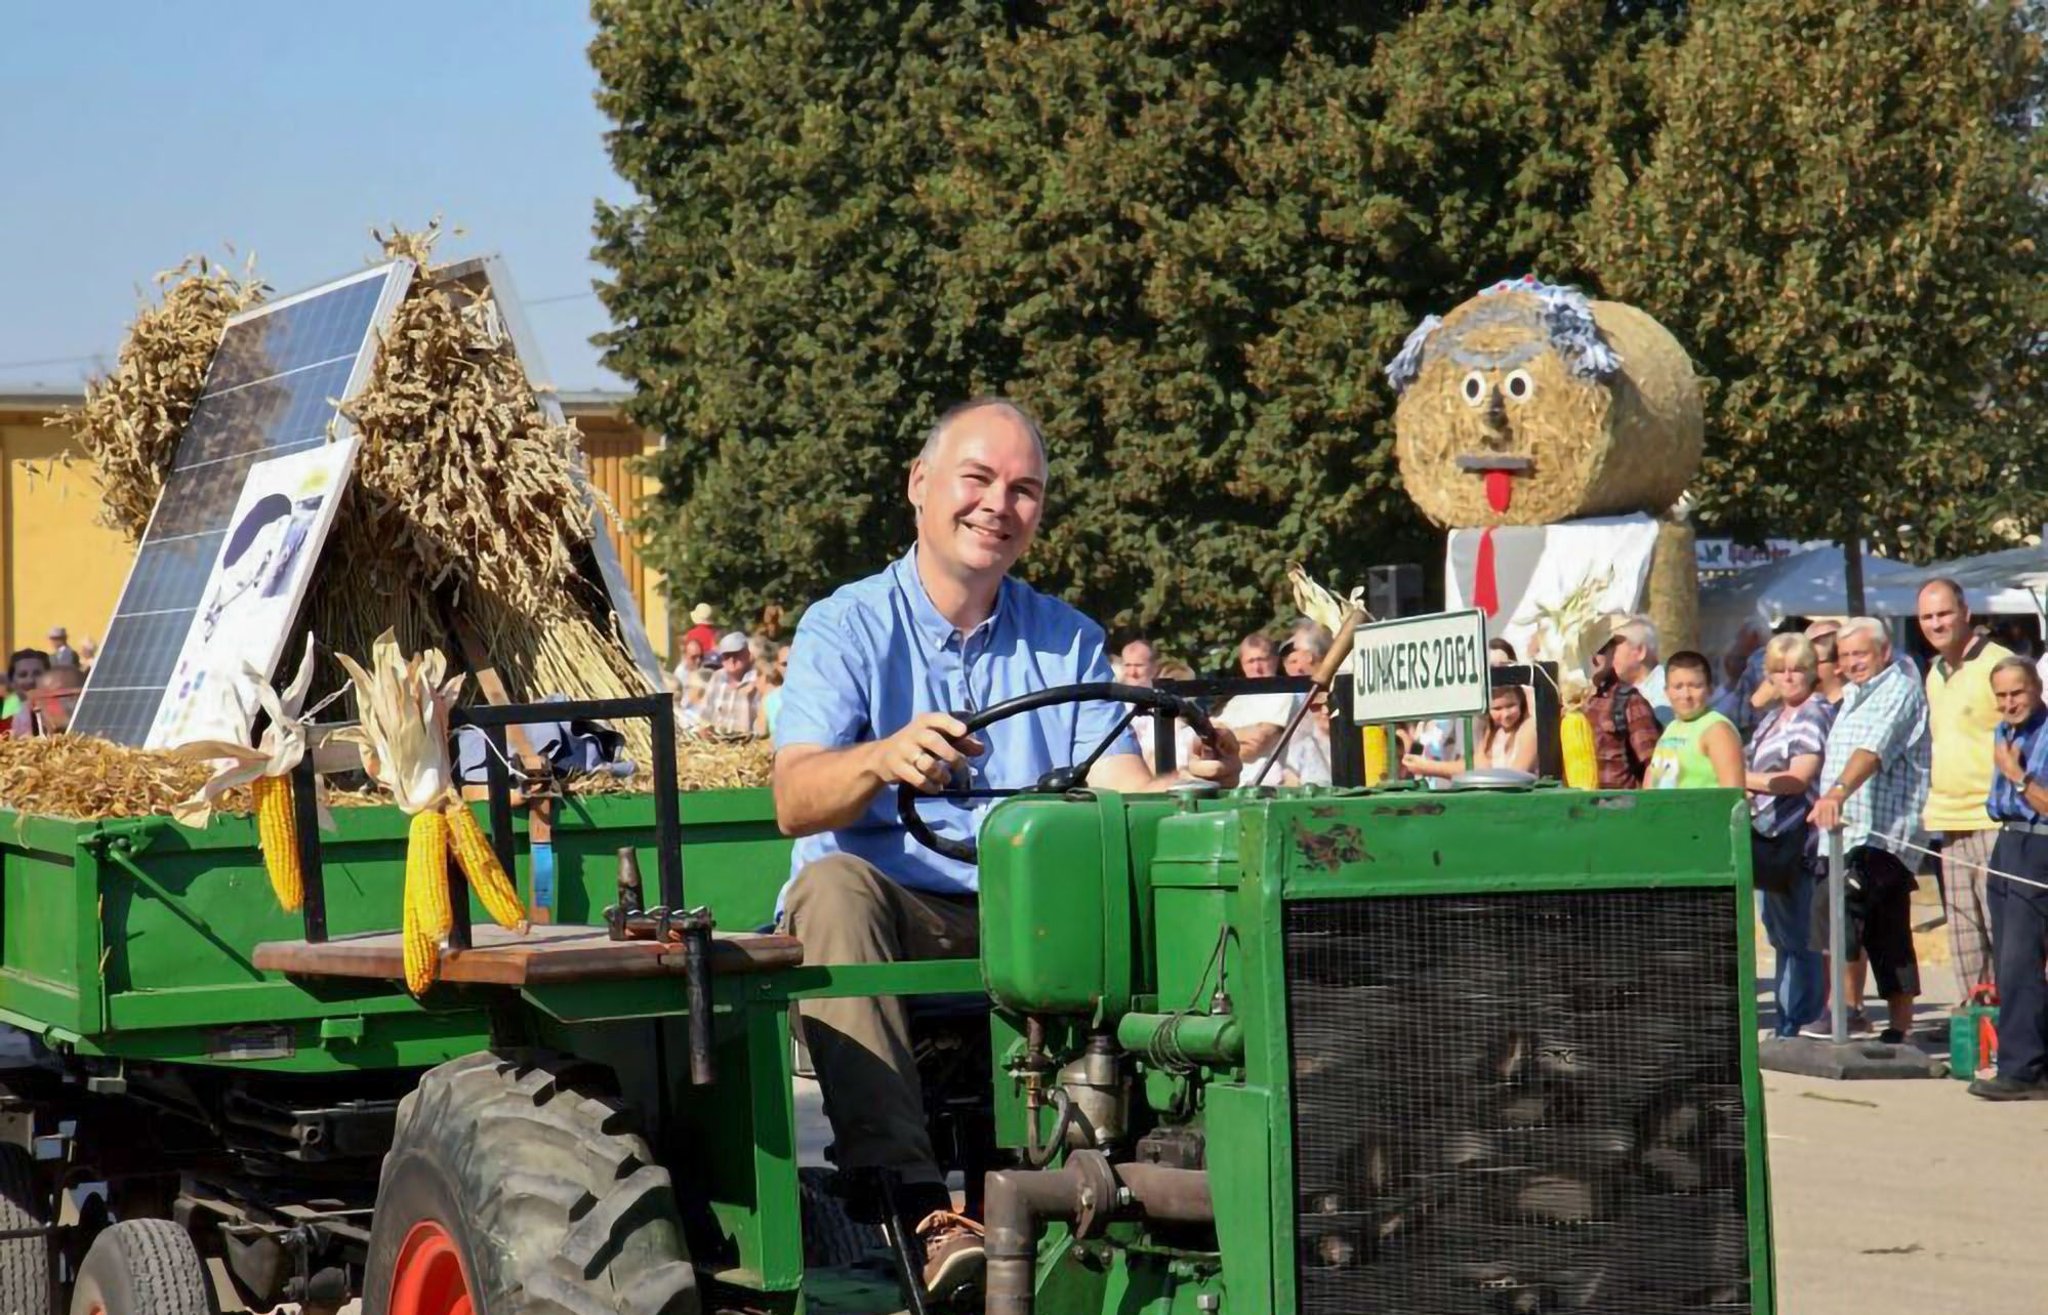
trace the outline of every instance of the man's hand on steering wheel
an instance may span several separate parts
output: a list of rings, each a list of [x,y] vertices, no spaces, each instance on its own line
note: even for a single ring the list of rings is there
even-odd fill
[[[1192,741],[1184,770],[1190,776],[1200,780],[1211,781],[1224,788],[1233,788],[1239,785],[1243,766],[1238,739],[1228,726],[1215,725],[1215,743],[1197,737]]]
[[[877,772],[885,786],[908,786],[923,793],[936,793],[954,782],[968,779],[969,759],[986,752],[984,742],[970,734],[965,723],[946,712],[923,713],[876,746]]]

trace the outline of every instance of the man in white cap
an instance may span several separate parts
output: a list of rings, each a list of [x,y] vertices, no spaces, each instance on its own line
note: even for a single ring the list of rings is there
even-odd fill
[[[708,662],[721,636],[714,626],[715,612],[711,604],[701,601],[690,612],[691,628],[685,632],[685,641],[693,639],[697,642],[700,651]]]
[[[48,635],[50,649],[51,667],[60,667],[78,668],[80,664],[77,652],[69,645],[67,630],[62,626],[52,627]]]
[[[746,635],[736,631],[727,634],[716,643],[718,670],[712,675],[701,706],[702,727],[714,734],[734,736],[753,735],[760,692],[756,681],[751,650]]]

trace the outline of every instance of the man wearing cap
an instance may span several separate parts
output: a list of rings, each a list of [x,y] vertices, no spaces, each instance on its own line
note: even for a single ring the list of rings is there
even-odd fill
[[[721,636],[714,625],[715,611],[710,603],[700,602],[690,612],[692,627],[684,633],[685,642],[694,639],[708,662]]]
[[[986,397],[952,408],[931,427],[906,483],[917,526],[915,546],[878,573],[847,585],[807,609],[798,627],[775,731],[773,793],[779,828],[797,838],[780,923],[803,942],[806,963],[828,965],[974,956],[978,951],[977,868],[919,845],[902,827],[895,806],[900,785],[933,794],[957,777],[988,788],[1029,787],[1051,768],[1074,765],[1109,740],[1087,777],[1091,785],[1126,792],[1160,789],[1176,778],[1148,771],[1116,703],[1065,703],[1018,715],[970,738],[956,715],[1050,687],[1114,680],[1102,628],[1073,608],[1009,577],[1039,527],[1049,482],[1044,442],[1035,419],[1010,400]],[[926,1287],[952,1293],[980,1267],[979,1228],[956,1216],[927,1132],[905,1005],[894,998],[805,1000],[800,1024],[822,1088],[839,1168],[894,1173],[898,1219],[924,1250]],[[931,801],[922,815],[948,838],[972,839],[989,801]],[[1215,751],[1195,747],[1189,773],[1231,785],[1239,775],[1235,739],[1225,730]]]
[[[715,646],[718,668],[712,675],[700,705],[701,728],[714,734],[741,737],[752,736],[758,710],[759,693],[751,650],[746,635],[736,631],[719,638]]]
[[[58,626],[49,631],[48,638],[50,646],[50,666],[55,667],[78,668],[80,664],[77,652],[69,645],[66,627]]]

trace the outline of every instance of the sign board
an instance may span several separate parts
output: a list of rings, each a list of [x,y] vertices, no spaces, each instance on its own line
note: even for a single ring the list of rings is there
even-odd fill
[[[267,674],[276,670],[352,470],[360,440],[352,436],[317,448],[252,464],[212,568],[203,601],[191,620],[176,667],[145,744],[149,748],[170,748],[200,739],[227,739],[241,736],[257,709],[245,667]]]
[[[1356,633],[1352,663],[1354,720],[1361,724],[1388,723],[1486,714],[1490,697],[1490,670],[1484,613],[1475,609],[1383,621],[1361,626]]]
[[[1695,541],[1696,569],[1703,573],[1737,571],[1768,564],[1801,551],[1807,546],[1803,541],[1784,539],[1767,539],[1761,548],[1722,538],[1702,538]]]

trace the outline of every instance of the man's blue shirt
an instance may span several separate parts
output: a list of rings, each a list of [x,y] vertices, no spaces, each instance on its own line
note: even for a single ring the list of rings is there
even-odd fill
[[[1999,741],[2012,746],[2024,772],[2033,775],[2037,782],[2048,782],[2048,734],[2043,733],[2044,725],[2048,725],[2048,711],[2037,708],[2031,716],[2017,728],[2002,721],[1994,733]],[[1987,801],[1988,810],[1992,819],[1999,822],[2022,822],[2038,824],[2046,820],[2026,802],[2023,792],[2001,772],[1994,771]]]
[[[1102,629],[1075,609],[1010,578],[1002,582],[992,616],[963,637],[939,612],[920,583],[914,549],[879,573],[847,585],[806,610],[796,632],[774,733],[776,749],[810,744],[832,749],[887,738],[924,712],[966,713],[1056,685],[1113,680]],[[973,784],[996,788],[1028,787],[1051,768],[1074,764],[1108,736],[1128,709],[1118,704],[1093,702],[1041,708],[980,731],[989,751],[974,763]],[[978,888],[975,866],[938,855],[907,836],[898,817],[894,786],[883,790],[852,826],[797,839],[790,875],[824,855],[843,852],[869,861],[907,888],[948,895],[972,894]],[[972,841],[989,799],[967,808],[928,798],[919,811],[939,835]],[[1137,742],[1127,728],[1108,752],[1137,754]]]

